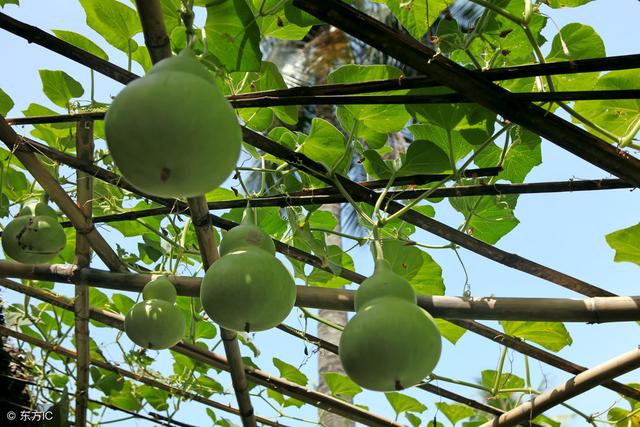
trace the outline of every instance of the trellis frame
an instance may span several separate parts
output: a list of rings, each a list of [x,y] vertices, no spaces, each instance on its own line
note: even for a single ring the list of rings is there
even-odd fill
[[[546,124],[537,119],[540,112],[517,96],[498,89],[480,77],[464,71],[441,57],[434,58],[433,53],[413,40],[389,29],[338,1],[331,0],[321,4],[306,0],[294,0],[295,4],[327,22],[335,25],[421,71],[425,72],[430,83],[438,81],[456,90],[461,99],[470,99],[495,110],[504,116],[522,124],[591,162],[620,177],[610,188],[636,187],[640,182],[640,162],[626,153],[613,148],[596,137],[558,119]],[[525,259],[482,243],[442,224],[409,210],[404,216],[405,220],[493,260],[589,296],[613,296],[610,292]],[[2,117],[0,121],[0,137],[10,148],[14,148],[17,156],[68,217],[79,232],[85,234],[100,257],[115,271],[124,271],[123,265],[89,221],[82,219],[60,192],[62,190],[42,168],[33,154],[34,147],[13,132]],[[32,35],[37,34],[35,40],[60,53],[125,83],[136,76],[63,42],[33,27],[16,25],[0,14],[0,26],[6,27],[7,23]],[[157,0],[147,1],[137,1],[149,50],[154,62],[171,53]],[[322,166],[298,153],[293,153],[261,135],[244,128],[245,141],[332,185],[333,183]],[[203,198],[189,200],[190,213],[194,218],[203,258],[206,265],[216,259],[216,249],[210,225],[217,221],[209,212]],[[342,102],[346,99],[324,99],[316,95],[294,95],[290,93],[282,99],[266,94],[240,97],[234,101],[238,106],[257,105],[287,105],[287,102],[332,103]],[[360,200],[371,203],[377,195],[372,190],[339,176],[339,181]],[[237,390],[244,425],[253,425],[251,405],[241,388]],[[235,387],[246,370],[232,356],[230,369],[236,371]],[[468,321],[453,321],[476,332],[488,327]],[[361,281],[363,277],[343,269],[341,276]],[[318,264],[311,254],[296,254],[312,264]],[[637,96],[637,91],[627,93],[607,94],[603,96]],[[390,201],[389,213],[401,209],[401,205]],[[530,352],[537,349],[521,342],[520,348]],[[638,398],[638,392],[627,387],[626,394]],[[76,163],[77,169],[95,169],[89,165]],[[285,253],[291,249],[279,242],[278,249]],[[175,201],[162,200],[161,203],[176,208]],[[325,203],[344,201],[340,198],[326,199]],[[579,146],[572,142],[576,137],[583,138]],[[116,185],[128,186],[118,178]],[[233,337],[229,334],[227,341],[233,343]],[[427,66],[423,58],[431,58]],[[227,222],[223,228],[234,226]],[[350,20],[362,23],[356,26]],[[586,98],[594,94],[581,94]],[[365,101],[358,97],[357,102]]]

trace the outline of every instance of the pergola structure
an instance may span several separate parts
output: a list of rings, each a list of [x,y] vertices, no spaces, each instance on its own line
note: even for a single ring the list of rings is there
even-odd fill
[[[172,349],[201,363],[229,372],[237,399],[237,409],[89,357],[88,326],[89,319],[123,330],[123,316],[89,306],[87,286],[139,292],[151,276],[130,272],[94,224],[176,213],[191,216],[205,269],[219,257],[212,226],[228,230],[238,224],[212,214],[211,210],[244,207],[248,200],[206,202],[203,196],[182,201],[157,197],[141,193],[120,176],[93,163],[93,122],[104,118],[102,111],[67,115],[6,119],[0,116],[0,137],[68,219],[63,225],[77,229],[76,265],[27,265],[0,260],[0,285],[75,313],[77,349],[73,352],[1,326],[0,334],[19,339],[77,361],[76,425],[85,425],[89,383],[88,365],[96,366],[239,416],[244,426],[284,424],[255,415],[247,387],[249,381],[361,423],[376,426],[401,425],[374,413],[243,364],[235,331],[221,330],[225,357],[184,341]],[[597,137],[533,104],[542,101],[640,98],[640,90],[511,93],[491,82],[523,77],[640,68],[640,55],[541,64],[475,72],[465,69],[410,37],[375,20],[339,0],[294,0],[294,5],[379,50],[421,73],[422,77],[393,80],[293,88],[231,96],[229,100],[235,108],[312,104],[409,104],[474,102],[525,128],[617,177],[608,180],[482,185],[435,189],[428,197],[456,197],[634,188],[640,186],[640,160]],[[615,377],[640,367],[640,350],[635,349],[604,364],[589,369],[477,322],[476,320],[510,320],[587,322],[592,323],[640,320],[640,297],[624,297],[474,238],[398,202],[425,198],[424,191],[404,189],[387,193],[383,208],[390,213],[397,213],[405,221],[490,260],[550,282],[588,297],[582,300],[529,298],[484,298],[421,296],[418,303],[433,315],[575,376],[569,381],[507,412],[426,382],[416,387],[492,415],[491,426],[532,425],[531,419],[551,407],[600,384],[632,399],[640,400],[640,391],[616,381]],[[344,176],[329,174],[325,166],[246,127],[242,128],[245,143],[285,161],[301,171],[327,184],[327,188],[251,199],[252,207],[341,203],[346,201],[343,189],[356,201],[375,204],[388,181],[355,182]],[[0,27],[127,85],[138,76],[32,26],[0,13]],[[92,181],[97,179],[158,203],[163,207],[92,218],[91,211]],[[18,134],[10,127],[17,124],[77,122],[77,156],[72,156]],[[154,63],[172,54],[159,0],[136,0],[146,44]],[[297,306],[353,311],[353,291],[298,286]],[[78,193],[75,202],[41,163],[40,155],[78,170]],[[45,280],[76,285],[76,298],[74,302],[48,292],[18,284],[8,278]],[[288,257],[336,274],[314,255],[275,240],[277,251]],[[446,95],[405,95],[363,96],[369,92],[443,86],[454,92]],[[394,186],[449,181],[456,175],[414,175],[396,179]],[[180,295],[197,296],[200,282],[198,278],[170,276]],[[337,354],[335,345],[283,324],[278,329]],[[496,176],[499,168],[466,169],[467,177]],[[365,277],[344,267],[337,275],[359,284]],[[110,271],[90,268],[90,250],[94,251]]]

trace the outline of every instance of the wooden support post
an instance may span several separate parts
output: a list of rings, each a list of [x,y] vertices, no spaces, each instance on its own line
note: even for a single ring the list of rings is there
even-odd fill
[[[523,421],[532,419],[543,412],[604,382],[640,367],[640,348],[635,349],[579,374],[565,382],[523,404],[484,424],[480,427],[506,427],[513,426]]]
[[[89,371],[88,367],[90,358],[89,339],[89,288],[84,281],[75,285],[75,332],[77,357],[76,388],[76,402],[75,423],[76,427],[84,427],[87,423],[87,406],[89,395]],[[93,139],[93,122],[89,120],[77,122],[76,131],[76,150],[78,159],[89,163],[93,161],[94,144]],[[92,177],[84,172],[77,170],[77,204],[87,219],[87,223],[91,226],[93,189]],[[75,254],[77,268],[85,268],[90,266],[91,248],[85,235],[77,231]]]

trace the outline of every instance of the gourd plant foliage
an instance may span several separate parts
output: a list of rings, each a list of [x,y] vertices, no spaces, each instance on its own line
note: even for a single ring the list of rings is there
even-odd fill
[[[448,199],[428,198],[430,192],[448,186],[525,182],[528,173],[542,162],[541,137],[475,104],[421,104],[337,105],[334,122],[319,118],[302,127],[297,106],[275,104],[235,110],[244,125],[323,165],[330,174],[346,175],[356,162],[370,180],[388,180],[383,194],[393,187],[426,191],[412,208],[432,218],[448,204],[464,218],[458,230],[493,245],[517,227],[517,195],[486,195]],[[357,6],[387,12],[411,36],[429,43],[441,54],[466,67],[483,70],[521,65],[606,57],[605,45],[592,27],[575,22],[560,29],[550,42],[542,36],[551,8],[578,7],[590,1],[472,1],[483,7],[470,30],[440,14],[449,4],[439,0],[403,2],[378,0]],[[193,47],[201,62],[215,72],[216,84],[227,96],[287,88],[279,67],[262,55],[265,39],[302,40],[319,21],[284,0],[229,0],[216,2],[160,0],[173,52],[184,49],[190,36],[196,38]],[[174,213],[104,224],[121,259],[134,271],[202,276],[202,265],[194,229],[188,216]],[[297,258],[288,259],[299,285],[338,288],[352,283],[338,274],[344,269],[355,270],[349,249],[326,245],[325,238],[339,223],[331,213],[310,205],[256,207],[257,225],[270,236],[318,257],[323,268],[307,266]],[[446,291],[442,269],[430,254],[435,248],[415,241],[416,227],[393,214],[385,214],[382,196],[375,205],[353,200],[343,191],[342,196],[355,208],[363,231],[356,236],[342,235],[360,247],[377,239],[392,270],[409,281],[418,295],[444,295]],[[142,27],[134,6],[117,0],[80,0],[88,26],[101,37],[62,29],[51,30],[56,37],[108,61],[114,49],[127,55],[126,68],[151,69],[148,49],[140,42]],[[172,372],[161,372],[174,385],[200,395],[225,400],[232,395],[224,375],[179,353],[145,351],[103,331],[103,324],[91,320],[91,332],[101,337],[99,343],[90,337],[91,358],[117,360],[136,371],[159,377],[155,357],[170,361]],[[244,143],[244,159],[227,185],[205,194],[208,202],[283,195],[326,186],[321,180],[274,156]],[[621,148],[638,149],[634,138],[640,126],[640,105],[637,100],[596,100],[544,104],[552,112],[562,108],[575,122]],[[92,391],[103,403],[134,412],[158,412],[180,420],[184,399],[93,366],[90,371]],[[48,105],[32,103],[22,113],[28,117],[107,110],[110,99],[93,84],[84,88],[77,78],[59,70],[38,70]],[[23,302],[6,305],[7,324],[30,336],[71,347],[74,323],[73,313],[26,297]],[[632,89],[640,86],[637,71],[619,71],[519,78],[499,83],[513,92],[529,92]],[[413,394],[391,392],[384,395],[394,413],[414,426],[447,422],[477,426],[488,419],[486,413],[459,403],[438,402],[429,407]],[[74,386],[75,369],[54,352],[40,351],[21,343],[35,379],[42,387],[34,388],[34,400],[42,405],[59,403]],[[433,375],[438,379],[481,390],[487,402],[498,409],[510,409],[532,392],[528,367],[524,375],[506,371],[506,347],[501,354],[497,370],[483,370],[476,384]],[[26,203],[47,197],[10,151],[2,148],[1,214],[8,222]],[[562,323],[501,321],[503,332],[556,353],[573,341]],[[94,180],[93,217],[161,206],[131,192]],[[185,340],[211,349],[220,345],[219,329],[204,317],[198,299],[181,296],[176,300],[187,321]],[[404,78],[403,69],[389,65],[360,63],[341,66],[326,76],[331,85]],[[70,123],[40,124],[27,129],[32,137],[69,154],[75,151],[75,125]],[[640,225],[630,225],[605,237],[616,253],[614,261],[640,263]],[[254,385],[250,393],[268,403],[272,416],[295,422],[303,402]],[[125,315],[140,297],[135,294],[90,289],[90,306]],[[325,379],[336,398],[357,397],[363,390],[342,374],[326,372]],[[284,355],[271,361],[281,377],[305,386],[312,382],[302,371],[302,363],[287,363]],[[608,422],[626,425],[636,419],[640,404],[631,398],[608,411]],[[103,121],[94,121],[97,166],[117,171],[105,146]],[[71,195],[76,189],[72,171],[54,161],[44,164]],[[239,336],[246,351],[245,363],[250,366],[266,363],[249,333]],[[454,345],[466,331],[447,321],[435,319],[443,337]],[[11,96],[20,96],[10,82],[2,82],[0,112],[4,117],[14,106]],[[53,262],[74,263],[75,230],[66,228],[67,246]],[[439,173],[444,178],[433,184],[394,185],[404,177]],[[484,178],[464,178],[465,169],[499,167],[499,174]],[[437,95],[449,92],[434,87],[397,90],[394,95]],[[90,422],[98,423],[106,412],[98,402],[89,402]],[[206,413],[217,426],[233,424],[224,414],[207,407]],[[24,285],[59,292],[62,288],[50,282],[23,280]],[[242,208],[232,208],[221,217],[240,223]],[[200,26],[182,25],[191,5]],[[399,134],[406,143],[392,148],[387,142],[390,133]],[[301,311],[304,322],[322,320],[308,310]],[[560,422],[541,415],[534,422],[556,426]],[[244,184],[251,173],[260,175],[257,187]],[[18,0],[0,1],[0,6],[13,5]],[[458,252],[455,244],[438,248]],[[590,418],[576,408],[566,408],[581,416]],[[470,292],[468,281],[461,291]],[[370,96],[389,94],[375,91]]]

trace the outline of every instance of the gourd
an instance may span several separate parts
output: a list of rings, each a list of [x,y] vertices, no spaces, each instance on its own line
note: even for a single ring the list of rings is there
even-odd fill
[[[274,255],[275,251],[271,238],[255,225],[250,223],[250,214],[246,214],[242,225],[238,226],[226,233],[220,247],[221,257],[208,268],[201,285],[200,296],[203,309],[212,320],[225,328],[237,331],[260,331],[272,328],[282,322],[293,308],[296,296],[295,283],[290,273]]]
[[[164,349],[172,347],[180,341],[184,335],[186,327],[186,323],[183,313],[175,304],[177,294],[173,285],[168,278],[162,276],[146,284],[143,290],[143,301],[136,304],[132,307],[125,317],[124,328],[127,335],[132,341],[143,348],[152,349]]]
[[[374,274],[363,282],[356,292],[355,301],[356,314],[346,325],[340,338],[339,353],[342,364],[348,376],[357,384],[364,388],[377,391],[388,391],[399,390],[415,385],[433,372],[441,353],[441,335],[432,317],[416,304],[416,296],[410,283],[406,280],[393,272],[389,263],[381,258],[376,263]]]
[[[44,203],[36,203],[25,206],[12,221],[7,224],[2,235],[2,246],[6,255],[19,262],[32,264],[45,263],[56,257],[66,246],[66,236],[64,230],[57,220],[56,212]]]
[[[239,156],[242,138],[241,130],[233,110],[216,85],[210,72],[200,64],[188,48],[178,55],[158,62],[147,75],[130,83],[115,98],[105,117],[105,128],[107,144],[114,162],[126,179],[136,188],[151,195],[162,197],[192,197],[204,194],[219,186],[233,171]]]

